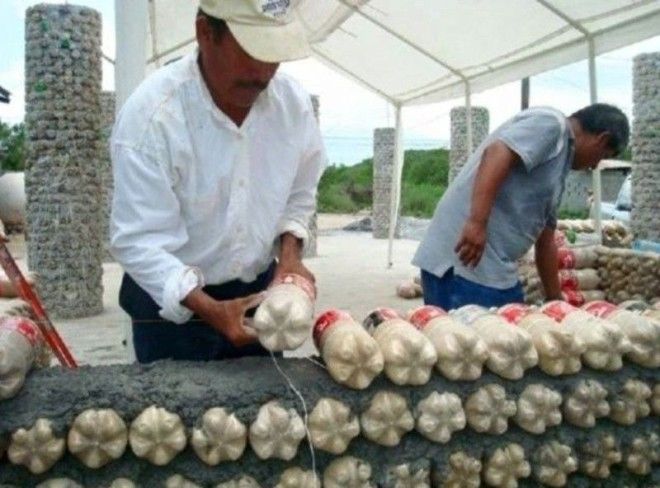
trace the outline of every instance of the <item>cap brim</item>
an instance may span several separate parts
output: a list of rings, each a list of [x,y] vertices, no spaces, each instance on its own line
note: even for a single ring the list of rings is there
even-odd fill
[[[268,25],[256,25],[227,20],[227,25],[241,47],[251,56],[260,61],[272,63],[278,63],[305,58],[311,56],[311,49],[302,25],[296,20],[286,24]]]

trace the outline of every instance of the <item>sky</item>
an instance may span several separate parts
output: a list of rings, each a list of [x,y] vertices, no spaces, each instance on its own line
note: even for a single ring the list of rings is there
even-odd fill
[[[381,98],[345,77],[331,70],[317,61],[311,59],[282,65],[281,69],[297,78],[309,92],[320,95],[321,127],[326,141],[347,138],[370,139],[375,128],[393,126],[393,108]],[[7,123],[18,123],[23,119],[24,109],[24,14],[27,7],[39,3],[63,3],[50,0],[0,0],[2,11],[0,18],[0,85],[12,92],[11,105],[0,104],[0,120]],[[589,103],[587,62],[583,61],[532,77],[530,84],[530,105],[553,105],[568,115]],[[632,60],[639,53],[660,51],[660,35],[637,44],[601,55],[597,59],[598,91],[599,101],[614,103],[632,117]],[[437,141],[439,146],[448,144],[450,126],[449,113],[451,108],[463,104],[463,98],[450,101],[416,107],[405,107],[403,114],[405,139],[410,140]],[[520,82],[514,82],[474,95],[471,104],[489,108],[491,130],[520,110]],[[114,0],[79,0],[71,3],[88,6],[101,12],[103,20],[103,53],[114,59],[115,47],[114,24]],[[112,64],[103,60],[103,89],[113,90],[114,72]]]

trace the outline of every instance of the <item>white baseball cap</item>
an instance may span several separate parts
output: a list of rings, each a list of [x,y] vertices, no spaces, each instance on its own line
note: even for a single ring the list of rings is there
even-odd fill
[[[249,55],[260,61],[276,63],[304,58],[310,56],[311,50],[304,28],[298,17],[296,7],[300,0],[200,0],[200,9],[209,16],[225,20],[229,29],[240,45]]]

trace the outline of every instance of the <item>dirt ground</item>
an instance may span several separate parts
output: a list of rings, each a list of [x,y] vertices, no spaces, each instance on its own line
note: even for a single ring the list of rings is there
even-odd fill
[[[339,308],[350,311],[356,319],[361,320],[375,307],[388,306],[404,311],[421,304],[421,300],[405,300],[395,296],[395,287],[402,280],[412,278],[418,271],[409,263],[417,247],[417,242],[410,240],[395,240],[393,248],[393,267],[387,268],[387,240],[374,240],[370,233],[341,231],[342,227],[363,216],[359,215],[320,214],[318,221],[319,234],[318,243],[318,256],[307,260],[307,264],[316,275],[319,291],[316,311],[321,312],[329,308]],[[132,360],[131,344],[123,345],[130,329],[128,317],[118,306],[117,297],[122,275],[121,267],[116,263],[105,263],[103,279],[104,289],[104,312],[97,316],[71,320],[54,320],[55,325],[77,359],[82,364],[99,364],[124,363]],[[25,244],[22,238],[14,235],[9,249],[25,270]],[[310,340],[291,354],[298,356],[314,353],[314,346]]]

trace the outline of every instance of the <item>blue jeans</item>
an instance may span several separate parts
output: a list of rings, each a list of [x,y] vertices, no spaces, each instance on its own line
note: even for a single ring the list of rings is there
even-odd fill
[[[246,356],[266,356],[271,354],[258,343],[239,348],[234,346],[221,334],[195,316],[188,323],[178,324],[167,321],[159,316],[160,308],[147,292],[142,289],[129,275],[125,273],[119,295],[119,304],[131,316],[132,322],[134,345],[137,359],[140,363],[147,363],[162,359],[207,361],[234,358]],[[247,283],[237,280],[219,285],[211,285],[204,287],[204,291],[214,298],[220,300],[227,300],[245,296],[264,290],[272,280],[275,269],[274,261],[266,271],[259,275],[254,282]],[[254,316],[254,309],[247,312],[247,316]]]
[[[425,304],[438,306],[446,310],[455,309],[468,304],[474,304],[486,307],[498,307],[510,303],[524,303],[524,295],[520,281],[512,288],[500,290],[475,283],[454,274],[454,269],[450,268],[441,278],[422,269],[421,274],[424,298]]]

